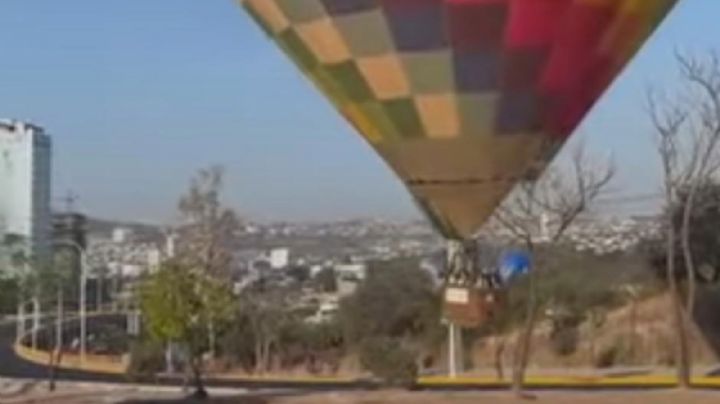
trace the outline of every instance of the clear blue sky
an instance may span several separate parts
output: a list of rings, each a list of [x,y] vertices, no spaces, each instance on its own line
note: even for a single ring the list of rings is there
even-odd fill
[[[261,219],[307,219],[373,216],[408,218],[418,214],[404,190],[386,167],[304,80],[231,0],[1,0],[0,5],[0,116],[31,120],[46,126],[55,139],[55,192],[58,197],[70,188],[81,196],[80,207],[102,217],[133,218],[158,222],[172,219],[175,201],[196,169],[216,162],[228,168],[227,202],[248,216]],[[673,63],[673,49],[699,52],[720,47],[720,0],[682,0],[672,16],[586,121],[579,133],[598,154],[614,153],[621,175],[618,187],[630,194],[655,192],[657,167],[643,109],[645,87],[652,85],[672,85],[676,73]]]

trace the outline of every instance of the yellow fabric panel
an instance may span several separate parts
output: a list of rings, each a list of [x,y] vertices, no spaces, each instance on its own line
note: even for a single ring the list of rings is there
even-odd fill
[[[415,98],[416,105],[427,134],[431,138],[452,138],[460,135],[460,119],[458,115],[458,108],[455,94],[440,94],[438,95],[420,95]]]
[[[399,59],[396,55],[389,54],[381,56],[359,58],[357,61],[359,69],[370,87],[377,98],[382,100],[406,97],[410,95],[410,87],[402,65]]]
[[[347,119],[354,125],[357,131],[371,143],[377,143],[381,142],[383,138],[381,133],[377,128],[359,108],[354,104],[348,104],[342,107],[342,112]]]
[[[329,18],[325,18],[305,24],[297,24],[296,29],[297,33],[306,45],[320,62],[326,64],[330,64],[339,63],[350,59],[350,52],[345,42]]]
[[[276,34],[290,27],[290,23],[274,1],[266,0],[245,0],[247,5],[253,9],[265,22],[272,30]]]

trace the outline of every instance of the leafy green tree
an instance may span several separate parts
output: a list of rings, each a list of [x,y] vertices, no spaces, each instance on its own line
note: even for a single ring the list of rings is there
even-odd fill
[[[214,324],[216,332],[221,331],[232,318],[233,297],[232,292],[227,284],[212,278],[204,273],[177,261],[169,261],[164,263],[158,271],[145,279],[140,288],[140,300],[145,322],[150,336],[163,343],[174,343],[184,348],[188,359],[187,364],[192,372],[196,389],[195,396],[199,398],[208,397],[202,379],[203,367],[203,354],[210,348],[208,335],[210,331],[207,325]]]
[[[440,343],[444,332],[440,325],[440,309],[438,292],[430,275],[420,269],[417,260],[396,260],[392,261],[371,263],[367,278],[358,288],[355,293],[341,302],[339,317],[347,347],[358,352],[364,367],[375,375],[392,384],[405,383],[417,372],[416,356],[424,351],[434,351]]]
[[[416,260],[401,260],[388,262],[371,264],[367,278],[358,288],[354,294],[341,302],[340,317],[348,344],[357,344],[366,338],[378,336],[399,337],[421,337],[426,336],[439,329],[440,311],[438,292],[429,274],[420,269]]]

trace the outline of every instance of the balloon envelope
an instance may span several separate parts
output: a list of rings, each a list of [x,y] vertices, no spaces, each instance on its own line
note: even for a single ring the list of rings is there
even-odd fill
[[[420,205],[445,237],[466,239],[476,232],[517,182],[538,175],[605,90],[678,0],[243,0],[246,9],[402,179]]]

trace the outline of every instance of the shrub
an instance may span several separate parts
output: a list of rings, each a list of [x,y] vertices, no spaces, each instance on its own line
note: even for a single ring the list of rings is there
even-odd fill
[[[418,372],[415,356],[414,352],[402,346],[399,339],[384,337],[378,337],[365,340],[360,347],[360,361],[362,366],[376,377],[380,379],[388,385],[410,387],[414,385]]]
[[[578,344],[579,334],[577,327],[564,327],[553,332],[550,337],[551,348],[555,354],[562,356],[569,356],[576,352]]]
[[[157,373],[165,370],[165,349],[162,344],[152,340],[147,339],[135,341],[131,344],[130,353],[130,362],[127,371],[127,375],[132,379],[154,376]]]
[[[595,359],[595,363],[594,364],[596,368],[608,368],[620,364],[625,364],[630,363],[633,357],[633,354],[628,345],[622,338],[618,337],[613,342],[613,343],[602,348],[600,352]]]

